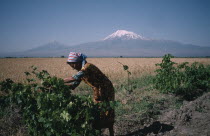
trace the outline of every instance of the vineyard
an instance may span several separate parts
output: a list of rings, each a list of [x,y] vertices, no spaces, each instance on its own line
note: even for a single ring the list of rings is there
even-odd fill
[[[73,70],[66,64],[66,59],[60,58],[22,58],[0,59],[0,78],[1,84],[0,99],[1,103],[0,122],[0,135],[82,135],[98,135],[99,131],[92,128],[91,124],[98,118],[100,113],[98,108],[106,110],[110,108],[115,108],[116,113],[115,124],[115,135],[141,135],[165,133],[172,130],[174,126],[170,124],[162,124],[159,119],[166,111],[173,110],[183,110],[184,103],[195,100],[204,93],[210,91],[210,58],[174,58],[167,54],[164,58],[89,58],[87,61],[96,65],[113,83],[115,90],[116,102],[95,104],[92,101],[92,89],[83,82],[77,89],[73,90],[64,85],[63,78],[73,75],[77,72]],[[209,110],[198,105],[196,112],[203,113]],[[107,130],[103,130],[103,135],[108,135]],[[209,132],[204,133],[209,135]]]

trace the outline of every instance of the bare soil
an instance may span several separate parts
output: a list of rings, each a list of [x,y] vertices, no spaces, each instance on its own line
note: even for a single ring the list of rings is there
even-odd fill
[[[185,101],[182,107],[178,109],[168,110],[170,109],[163,110],[161,114],[158,118],[157,120],[150,121],[149,123],[145,124],[140,121],[136,120],[137,121],[116,121],[114,128],[115,130],[115,135],[118,136],[210,136],[210,91],[202,96],[193,101]],[[104,135],[108,134],[108,130],[104,130]]]

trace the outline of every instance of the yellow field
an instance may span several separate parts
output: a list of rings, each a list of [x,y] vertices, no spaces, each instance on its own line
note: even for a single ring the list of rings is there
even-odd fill
[[[69,76],[76,73],[76,71],[72,70],[69,65],[66,64],[66,58],[10,58],[8,59],[0,59],[0,81],[1,81],[7,78],[11,78],[13,81],[18,82],[23,82],[25,78],[25,76],[24,72],[29,70],[30,72],[29,67],[33,65],[37,67],[38,67],[39,70],[46,70],[52,75],[62,78]],[[132,74],[132,77],[139,77],[146,74],[153,74],[156,68],[155,64],[161,62],[162,58],[88,58],[87,61],[94,64],[101,69],[101,71],[105,73],[112,81],[115,80],[119,80],[123,79],[127,77],[127,73],[124,71],[122,66],[120,63],[124,64],[129,66],[129,70]],[[210,64],[210,58],[176,58],[171,61],[174,61],[178,63],[184,62],[186,61],[191,63],[196,61],[205,64]]]

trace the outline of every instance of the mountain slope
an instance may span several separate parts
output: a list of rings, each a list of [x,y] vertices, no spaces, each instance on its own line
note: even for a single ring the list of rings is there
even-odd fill
[[[129,57],[157,57],[162,56],[165,54],[170,53],[176,56],[183,57],[197,57],[208,56],[210,53],[210,47],[202,47],[189,44],[183,44],[178,42],[166,40],[147,40],[149,39],[143,40],[139,38],[137,39],[122,39],[116,38],[118,39],[111,39],[113,40],[107,39],[102,41],[87,43],[75,46],[74,46],[73,50],[76,51],[83,52],[89,56],[93,56],[93,57],[97,56],[116,57],[122,56]]]
[[[52,51],[62,49],[66,49],[69,47],[56,41],[54,41],[49,43],[48,43],[44,45],[40,46],[39,47],[28,50],[30,52],[36,51],[47,50],[51,50]]]

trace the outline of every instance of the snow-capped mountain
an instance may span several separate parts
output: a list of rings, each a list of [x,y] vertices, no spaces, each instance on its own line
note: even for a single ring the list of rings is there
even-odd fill
[[[148,40],[148,39],[133,32],[128,31],[124,30],[117,30],[117,31],[113,33],[102,40],[112,40],[116,39],[127,40],[132,40],[137,39],[144,40]]]
[[[77,52],[81,52],[85,54],[89,57],[117,57],[121,56],[126,57],[159,57],[169,53],[175,56],[182,57],[200,57],[209,56],[210,52],[210,47],[203,47],[190,44],[184,44],[179,42],[167,40],[155,40],[146,38],[135,33],[124,30],[118,30],[102,40],[94,42],[85,43],[77,45],[71,46],[66,46],[57,42],[51,42],[38,47],[33,49],[22,52],[16,52],[8,54],[0,53],[0,57],[58,57],[63,56],[67,57],[70,51]]]

